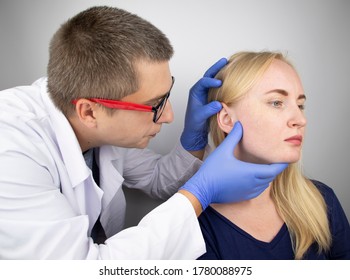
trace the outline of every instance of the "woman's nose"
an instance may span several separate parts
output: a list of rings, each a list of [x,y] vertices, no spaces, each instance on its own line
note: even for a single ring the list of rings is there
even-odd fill
[[[293,110],[293,111],[288,122],[288,125],[291,127],[302,127],[306,126],[307,122],[307,120],[305,116],[304,112],[297,104]]]

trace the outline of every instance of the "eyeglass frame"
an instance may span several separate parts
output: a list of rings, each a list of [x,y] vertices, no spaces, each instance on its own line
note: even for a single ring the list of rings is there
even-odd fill
[[[165,108],[167,101],[169,97],[175,81],[175,77],[171,76],[172,80],[172,84],[169,90],[164,96],[159,103],[155,106],[141,104],[129,102],[118,100],[107,99],[95,98],[86,98],[87,100],[100,104],[104,106],[112,109],[131,110],[146,112],[154,112],[153,121],[155,124],[160,118]],[[79,99],[76,99],[72,100],[72,104],[76,104]],[[158,116],[157,115],[160,107],[161,108],[162,108]]]

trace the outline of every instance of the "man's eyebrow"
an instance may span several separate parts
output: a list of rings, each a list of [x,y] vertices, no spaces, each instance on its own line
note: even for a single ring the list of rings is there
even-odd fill
[[[167,91],[169,92],[167,92],[162,95],[158,97],[153,98],[145,102],[150,103],[154,103],[152,102],[159,101],[161,99],[165,98],[166,95],[170,94],[171,91],[174,84],[175,80],[174,76],[171,76],[172,81],[170,89]]]
[[[289,95],[288,92],[282,89],[275,89],[271,90],[267,92],[266,93],[266,94],[273,93],[278,93],[284,96],[288,96]],[[297,99],[299,100],[301,99],[305,99],[306,101],[306,95],[302,94],[300,95],[299,95]]]
[[[152,103],[157,101],[165,97],[168,93],[166,93],[160,96],[156,97],[155,97],[145,102],[149,103]]]

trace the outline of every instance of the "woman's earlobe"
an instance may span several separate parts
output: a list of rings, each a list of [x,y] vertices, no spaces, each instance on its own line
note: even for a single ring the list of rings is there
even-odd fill
[[[229,133],[232,129],[234,125],[237,120],[235,114],[234,116],[233,110],[229,108],[226,104],[222,103],[223,107],[220,112],[217,113],[217,119],[218,125],[222,131],[226,132],[224,133]]]

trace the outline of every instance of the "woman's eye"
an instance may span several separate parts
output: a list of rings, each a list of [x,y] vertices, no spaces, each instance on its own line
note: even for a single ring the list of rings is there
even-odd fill
[[[270,103],[273,107],[280,108],[283,106],[283,102],[281,101],[276,100],[274,101],[273,101]]]
[[[299,105],[298,106],[300,110],[305,110],[305,105],[303,104]]]

